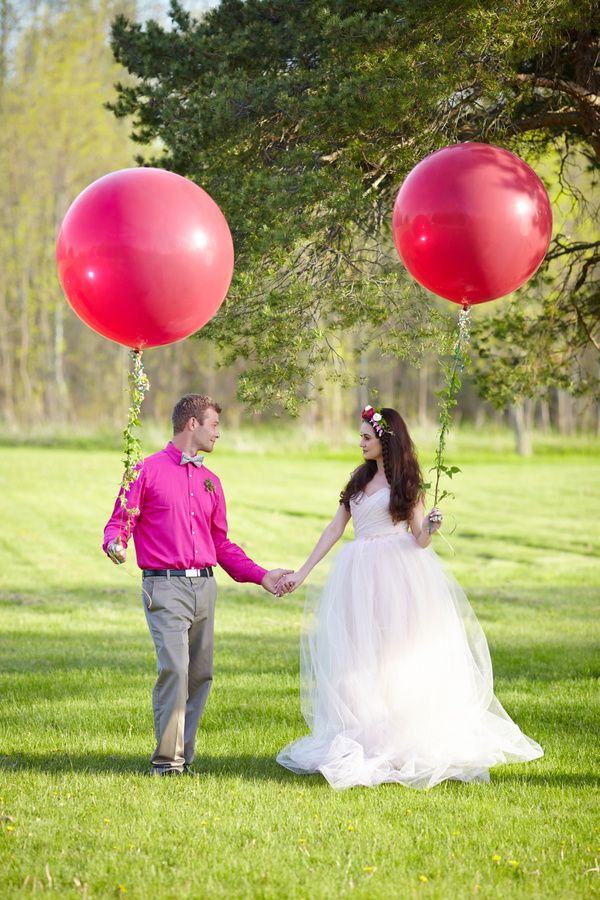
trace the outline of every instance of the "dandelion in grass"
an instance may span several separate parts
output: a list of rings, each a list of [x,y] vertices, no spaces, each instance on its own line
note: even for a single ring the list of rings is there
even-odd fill
[[[418,880],[422,883],[426,883],[430,880],[429,879],[426,875],[422,874],[421,873],[418,877]]]
[[[492,861],[497,864],[499,864],[501,861],[501,856],[497,854],[494,854],[492,857]]]

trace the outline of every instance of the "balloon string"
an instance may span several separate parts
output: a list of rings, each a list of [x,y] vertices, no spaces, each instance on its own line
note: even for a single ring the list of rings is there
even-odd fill
[[[444,452],[446,444],[446,439],[452,418],[451,411],[457,403],[456,397],[461,386],[461,376],[468,359],[467,350],[470,340],[470,304],[464,303],[458,321],[458,332],[452,365],[446,369],[446,385],[440,394],[440,429],[435,458],[435,464],[430,471],[436,471],[434,499],[434,507],[450,493],[444,490],[440,495],[439,487],[441,475],[444,474],[450,478],[461,470],[455,466],[446,466],[444,459]]]
[[[120,564],[118,567],[121,572],[122,572],[130,578],[137,581],[137,577],[133,573],[128,571],[124,566],[124,564]],[[148,600],[146,604],[149,610],[152,604],[152,598],[148,591],[144,588],[142,583],[142,592]]]
[[[442,533],[441,531],[437,531],[436,533],[444,542],[449,548],[453,555],[456,555],[456,552],[453,546],[446,538]]]
[[[130,404],[128,412],[128,420],[123,432],[123,459],[124,469],[121,484],[121,505],[127,517],[126,526],[126,540],[131,535],[131,523],[134,516],[139,515],[139,509],[127,506],[128,501],[127,492],[139,475],[139,464],[142,460],[142,449],[140,439],[133,433],[133,429],[141,425],[140,414],[144,397],[150,386],[149,380],[145,371],[141,350],[133,349],[129,351],[130,367],[128,375]]]

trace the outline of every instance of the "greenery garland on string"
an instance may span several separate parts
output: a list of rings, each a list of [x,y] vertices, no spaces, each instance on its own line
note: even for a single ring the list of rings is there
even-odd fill
[[[452,364],[443,364],[443,369],[446,381],[444,388],[437,393],[440,403],[440,429],[434,465],[429,471],[436,472],[434,498],[434,507],[447,497],[455,497],[449,490],[443,490],[440,495],[440,480],[442,473],[452,480],[454,475],[461,471],[459,467],[447,465],[444,460],[444,454],[446,446],[446,439],[452,418],[452,409],[457,405],[457,395],[462,383],[462,373],[465,367],[471,363],[467,350],[470,340],[470,306],[465,304],[460,313],[458,323],[458,333]],[[431,482],[423,485],[424,490],[431,489]]]
[[[141,407],[145,394],[150,386],[149,380],[144,368],[142,356],[142,351],[133,349],[129,351],[130,363],[130,369],[128,374],[130,403],[129,407],[127,424],[123,431],[123,458],[124,470],[121,485],[121,505],[127,514],[127,537],[129,537],[133,517],[140,514],[137,507],[128,508],[127,492],[132,484],[139,476],[139,464],[143,459],[140,439],[133,434],[133,428],[141,426],[140,415]]]

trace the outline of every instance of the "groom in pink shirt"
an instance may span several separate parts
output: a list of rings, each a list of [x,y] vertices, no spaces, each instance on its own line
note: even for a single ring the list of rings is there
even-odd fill
[[[128,537],[133,536],[138,564],[143,573],[142,593],[147,621],[156,648],[158,676],[153,692],[154,723],[157,745],[151,760],[151,774],[172,775],[191,771],[197,728],[212,684],[214,617],[216,590],[213,568],[217,563],[236,581],[256,583],[273,594],[279,578],[292,570],[280,569],[268,571],[251,560],[240,547],[228,540],[225,497],[218,477],[204,466],[203,457],[197,452],[211,453],[219,436],[219,405],[205,395],[189,394],[179,400],[172,412],[173,439],[163,450],[145,459],[139,468],[139,475],[127,492],[127,508],[136,510],[129,524],[119,496],[104,532],[103,550],[117,564],[125,563]]]

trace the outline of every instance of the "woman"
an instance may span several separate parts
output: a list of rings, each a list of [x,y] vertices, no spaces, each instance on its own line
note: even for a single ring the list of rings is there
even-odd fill
[[[485,636],[461,588],[444,570],[431,545],[431,535],[441,527],[442,516],[436,508],[424,516],[421,474],[412,442],[402,417],[390,407],[376,410],[367,405],[361,416],[360,441],[364,462],[354,472],[341,495],[339,509],[303,566],[280,582],[280,594],[295,590],[339,539],[351,517],[356,537],[340,550],[302,644],[302,710],[312,733],[290,744],[278,754],[278,763],[297,773],[321,772],[334,788],[394,782],[426,789],[444,780],[489,781],[489,767],[502,763],[531,760],[544,754],[540,746],[522,733],[494,696],[492,667]]]

